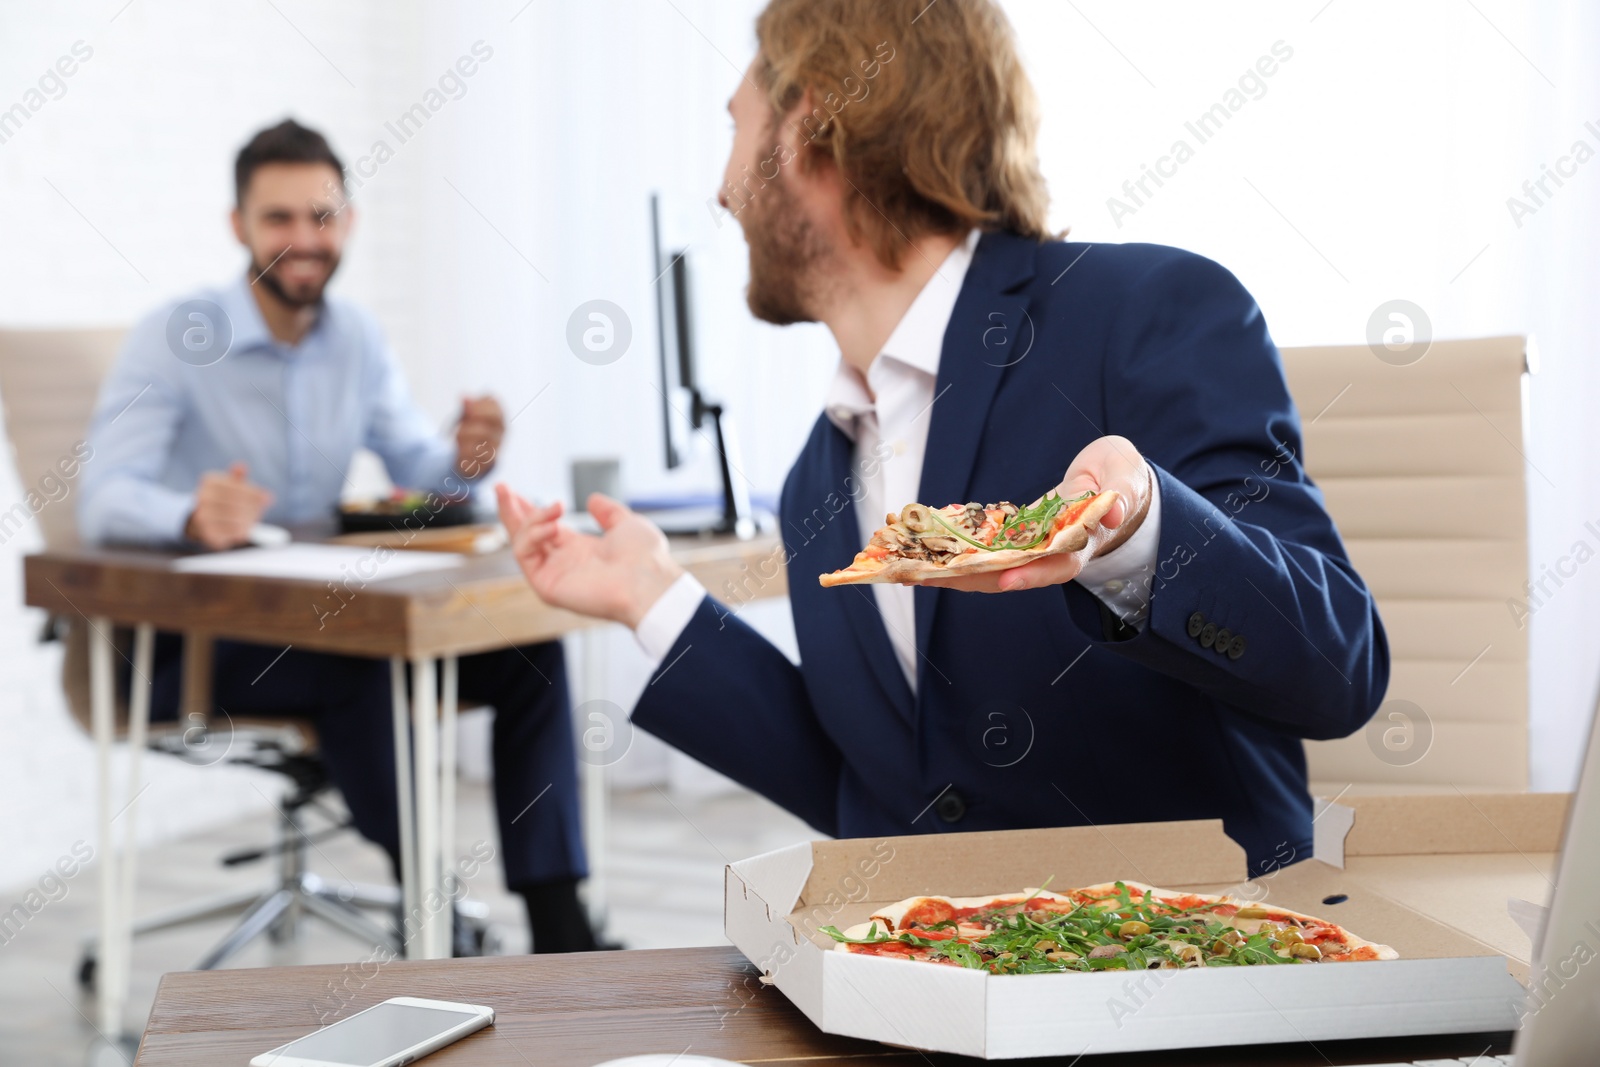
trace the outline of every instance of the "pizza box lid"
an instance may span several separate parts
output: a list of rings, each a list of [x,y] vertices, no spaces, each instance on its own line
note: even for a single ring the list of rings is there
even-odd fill
[[[1522,992],[1495,947],[1391,899],[1331,864],[1290,854],[1264,877],[1247,882],[1245,856],[1215,820],[808,842],[728,865],[725,876],[725,930],[735,945],[824,1032],[991,1059],[1514,1029]],[[1343,965],[1009,976],[838,952],[821,926],[849,927],[883,905],[920,894],[963,896],[1009,893],[1053,879],[1056,886],[1091,885],[1123,877],[1170,889],[1232,894],[1331,919],[1367,939],[1394,946],[1402,959]]]

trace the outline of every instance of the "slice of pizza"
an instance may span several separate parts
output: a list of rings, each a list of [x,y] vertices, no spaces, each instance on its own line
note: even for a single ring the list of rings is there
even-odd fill
[[[881,909],[847,931],[824,927],[838,951],[906,959],[1007,974],[1126,969],[1158,969],[1385,960],[1399,958],[1394,949],[1359,938],[1336,923],[1277,907],[1246,902],[1233,897],[1162,890],[1135,882],[1122,881],[1056,893],[1035,889],[989,898],[913,897]]]
[[[886,516],[886,522],[848,567],[818,577],[824,588],[847,584],[892,583],[912,584],[929,579],[1005,570],[1047,555],[1081,551],[1119,495],[1110,490],[1065,500],[1053,492],[1026,508],[1007,502],[985,505],[976,503],[954,504],[938,509],[914,503]]]

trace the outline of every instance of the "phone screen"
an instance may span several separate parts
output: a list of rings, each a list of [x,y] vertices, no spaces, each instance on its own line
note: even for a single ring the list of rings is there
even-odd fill
[[[334,1062],[352,1067],[369,1067],[475,1017],[472,1013],[389,1003],[382,1003],[291,1043],[282,1049],[283,1055]]]

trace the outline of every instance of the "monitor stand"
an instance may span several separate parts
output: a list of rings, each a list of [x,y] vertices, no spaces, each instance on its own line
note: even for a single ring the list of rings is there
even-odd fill
[[[667,536],[701,536],[733,535],[744,541],[754,537],[761,525],[751,507],[747,485],[741,469],[736,435],[731,421],[720,404],[706,404],[702,409],[712,422],[722,484],[723,507],[677,509],[646,513]]]

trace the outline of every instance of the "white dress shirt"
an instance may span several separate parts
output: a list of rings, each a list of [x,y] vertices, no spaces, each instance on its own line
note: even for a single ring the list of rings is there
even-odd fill
[[[945,332],[977,245],[980,231],[974,230],[949,255],[915,298],[864,376],[842,359],[824,401],[824,413],[854,444],[852,466],[864,489],[855,506],[860,544],[865,545],[889,513],[917,500]],[[1148,611],[1148,583],[1139,578],[1153,573],[1159,545],[1159,493],[1157,489],[1141,528],[1115,551],[1089,562],[1077,579],[1130,624],[1141,628]],[[706,590],[687,573],[679,578],[647,613],[634,632],[647,655],[659,664],[698,609]],[[913,586],[876,584],[870,586],[902,672],[915,693],[917,673]]]

